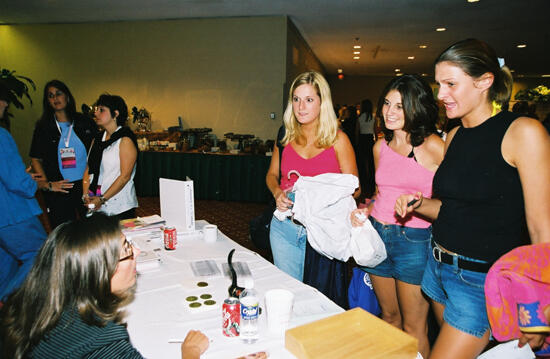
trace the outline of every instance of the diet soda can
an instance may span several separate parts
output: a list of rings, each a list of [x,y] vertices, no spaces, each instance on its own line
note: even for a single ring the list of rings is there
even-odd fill
[[[240,303],[238,298],[230,297],[225,299],[222,307],[222,331],[225,336],[230,337],[235,337],[239,336],[240,330]]]
[[[177,235],[176,228],[174,227],[165,227],[164,230],[164,245],[166,250],[172,250],[176,249],[177,241]]]

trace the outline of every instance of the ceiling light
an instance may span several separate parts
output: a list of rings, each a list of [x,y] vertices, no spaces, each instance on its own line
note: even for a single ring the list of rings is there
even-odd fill
[[[355,49],[359,49],[362,47],[359,45],[354,45],[353,48]]]
[[[472,3],[477,2],[480,0],[467,0],[467,2]]]
[[[413,56],[408,56],[408,59],[411,60],[415,59],[415,57]]]
[[[354,56],[353,59],[356,60],[361,58],[358,56]]]
[[[402,73],[396,73],[396,76],[401,76],[404,74]]]
[[[423,73],[422,72],[421,76],[425,77],[429,75],[427,73]]]
[[[525,48],[528,46],[525,44],[519,44],[518,43],[517,48]]]
[[[514,69],[510,69],[510,73],[511,71],[512,73],[516,71]]]
[[[398,68],[397,68],[393,71],[398,72],[402,71]]]
[[[355,51],[352,53],[356,55],[360,54],[360,51]]]
[[[427,45],[419,45],[419,48],[424,49],[428,48],[427,47]]]
[[[550,77],[550,74],[544,74],[542,75],[540,76],[542,77]]]
[[[343,70],[341,69],[337,69],[338,74],[339,73],[343,73]]]
[[[438,32],[441,32],[446,31],[446,28],[442,27],[438,28],[436,28],[437,33]]]

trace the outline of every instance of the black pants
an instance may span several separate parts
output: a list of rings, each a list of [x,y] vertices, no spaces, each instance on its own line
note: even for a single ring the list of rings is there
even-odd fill
[[[68,190],[68,193],[56,192],[45,192],[44,196],[47,208],[47,212],[52,230],[62,223],[84,217],[86,212],[86,207],[84,207],[82,200],[82,180],[72,182],[74,186]]]
[[[375,189],[375,174],[373,152],[374,140],[374,136],[361,134],[358,142],[356,154],[358,170],[362,193],[368,197],[371,197]]]

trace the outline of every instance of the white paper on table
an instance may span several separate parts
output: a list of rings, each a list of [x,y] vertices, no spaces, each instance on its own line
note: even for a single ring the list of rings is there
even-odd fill
[[[521,348],[518,347],[518,340],[514,340],[496,346],[488,351],[477,357],[477,359],[534,359],[535,356],[529,345],[526,345]]]
[[[159,192],[161,212],[161,217],[165,220],[167,225],[176,227],[177,232],[189,232],[195,230],[194,196],[193,181],[183,181],[161,178],[159,178]]]

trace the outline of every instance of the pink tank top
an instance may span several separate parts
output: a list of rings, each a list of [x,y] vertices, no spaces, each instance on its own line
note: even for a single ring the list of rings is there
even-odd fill
[[[400,195],[410,193],[422,192],[424,197],[431,198],[432,194],[432,183],[435,172],[430,171],[421,165],[413,158],[406,157],[399,154],[392,150],[384,140],[381,144],[378,166],[375,174],[375,178],[378,190],[378,194],[371,213],[374,218],[385,223],[401,225],[414,228],[428,228],[432,223],[413,214],[403,218],[397,216],[394,209],[395,201]]]
[[[291,174],[290,179],[288,177],[288,172],[295,170],[302,176],[314,176],[325,173],[341,173],[340,167],[337,158],[336,153],[333,146],[326,149],[314,157],[309,159],[306,159],[302,157],[296,152],[291,144],[287,144],[283,150],[281,168],[281,183],[280,187],[284,191],[291,189],[298,178],[298,176]]]

